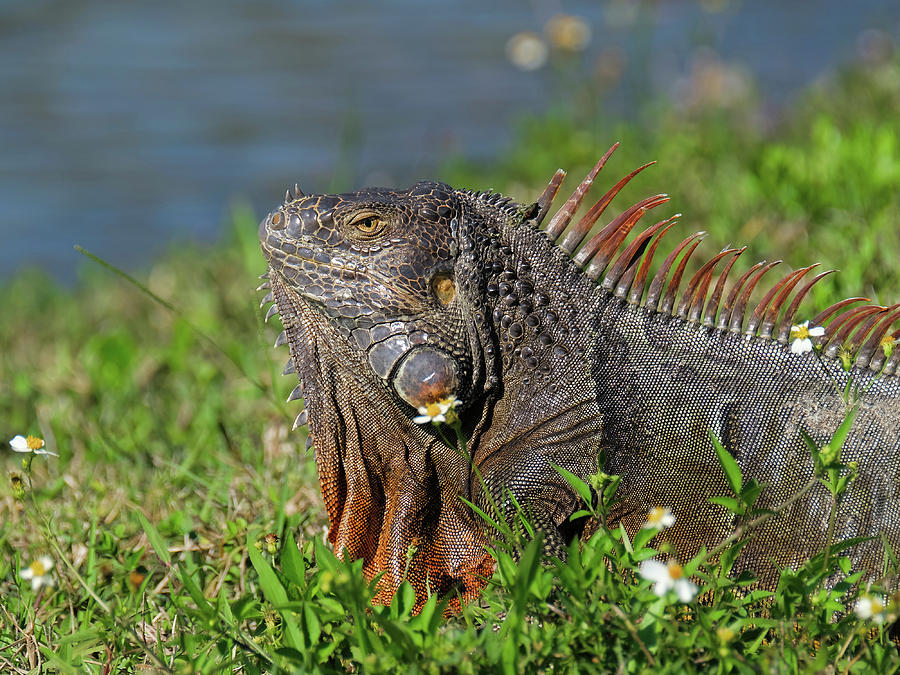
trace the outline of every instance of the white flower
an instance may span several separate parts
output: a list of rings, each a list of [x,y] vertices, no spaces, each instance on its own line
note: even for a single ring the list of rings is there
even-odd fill
[[[883,597],[868,595],[870,594],[863,594],[857,599],[854,609],[858,617],[865,620],[870,619],[880,624],[884,622],[886,608]]]
[[[418,409],[419,415],[413,418],[413,422],[419,424],[426,424],[430,422],[438,423],[447,421],[447,413],[461,404],[461,400],[451,397],[446,397],[419,407]]]
[[[548,55],[548,47],[539,36],[532,32],[520,32],[510,38],[506,46],[507,56],[512,63],[521,70],[530,71],[538,69],[546,63]]]
[[[667,564],[651,559],[641,563],[639,571],[642,577],[654,583],[654,592],[660,597],[664,597],[669,590],[674,590],[679,602],[688,603],[693,599],[698,590],[697,586],[683,576],[683,567],[673,560]]]
[[[8,442],[13,451],[23,453],[32,453],[36,455],[49,455],[58,456],[57,454],[48,450],[44,446],[44,440],[33,436],[27,436],[17,435]]]
[[[675,517],[670,508],[657,506],[651,509],[648,513],[647,519],[641,528],[646,529],[656,529],[661,530],[672,526],[675,522]]]
[[[53,560],[48,556],[41,556],[30,564],[27,568],[21,569],[19,573],[22,578],[31,581],[33,591],[37,591],[43,586],[53,587],[56,582],[50,572],[54,565]]]
[[[808,320],[798,325],[792,325],[790,333],[791,345],[791,352],[794,354],[802,354],[812,351],[813,347],[810,337],[820,337],[825,335],[825,328],[820,326],[810,328]]]

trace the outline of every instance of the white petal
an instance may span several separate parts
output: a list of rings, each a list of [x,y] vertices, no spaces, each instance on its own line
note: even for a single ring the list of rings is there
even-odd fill
[[[672,527],[675,523],[676,519],[674,515],[675,514],[669,513],[664,514],[660,520],[660,524],[665,528]]]
[[[45,555],[40,557],[39,561],[44,568],[44,569],[48,571],[54,567],[54,560],[50,557]]]
[[[51,587],[55,585],[55,580],[51,575],[48,574],[44,575],[35,576],[32,580],[32,587],[33,591],[37,591],[43,586]]]
[[[435,422],[445,422],[446,418],[444,414],[442,413],[430,418]]]
[[[809,329],[809,335],[815,337],[822,337],[825,333],[825,328],[820,326]]]
[[[419,406],[417,410],[420,414],[421,415],[426,416],[424,415],[428,415],[428,410],[427,406]]]
[[[657,560],[651,559],[642,562],[639,569],[640,576],[655,583],[663,583],[672,581],[667,565]]]
[[[673,588],[674,583],[670,576],[657,582],[654,586],[654,591],[657,596],[662,597],[666,595],[669,590]]]
[[[21,435],[17,435],[9,441],[9,444],[14,452],[31,452],[31,450],[28,446],[27,441],[25,437]]]
[[[429,415],[425,414],[414,417],[412,421],[417,424],[425,424],[429,423],[432,419]]]
[[[681,579],[674,581],[674,589],[679,600],[683,603],[687,603],[693,600],[695,593],[696,595],[697,587],[693,583],[686,579]]]
[[[806,353],[812,351],[812,345],[811,341],[807,338],[803,338],[801,339],[796,339],[792,342],[791,347],[791,352],[798,355]]]
[[[34,573],[30,566],[20,570],[20,575],[22,578],[27,580],[32,578],[34,575]]]
[[[798,325],[808,329],[809,324],[809,320],[807,320]]]
[[[54,452],[47,450],[46,447],[32,451],[37,455],[49,455],[53,456],[58,457],[58,454]]]

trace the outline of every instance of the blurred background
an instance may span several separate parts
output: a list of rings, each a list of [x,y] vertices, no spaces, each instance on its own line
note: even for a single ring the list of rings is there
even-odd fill
[[[176,241],[215,242],[227,227],[234,203],[248,203],[257,214],[270,210],[295,180],[309,193],[373,185],[404,185],[423,177],[464,178],[496,163],[498,155],[544,153],[534,173],[548,176],[564,158],[554,159],[551,148],[526,148],[525,120],[557,115],[576,118],[594,134],[584,140],[586,157],[597,156],[616,139],[612,127],[623,120],[638,129],[659,124],[653,110],[729,109],[759,131],[777,125],[797,95],[851,63],[861,67],[890,60],[900,32],[900,3],[895,0],[752,0],[565,0],[437,1],[244,2],[216,0],[114,4],[97,0],[4,0],[0,10],[0,280],[12,278],[23,266],[38,266],[68,286],[83,260],[72,248],[78,243],[125,269],[138,269]]]

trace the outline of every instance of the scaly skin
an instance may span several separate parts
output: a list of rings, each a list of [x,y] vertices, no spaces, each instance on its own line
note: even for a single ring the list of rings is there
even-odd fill
[[[556,464],[584,479],[597,471],[601,452],[605,471],[623,476],[616,516],[634,534],[652,506],[671,506],[679,518],[669,537],[682,559],[731,535],[738,523],[707,497],[729,492],[708,435],[713,430],[749,477],[768,484],[760,505],[774,507],[809,481],[814,469],[800,430],[824,444],[847,412],[843,389],[849,378],[860,387],[859,411],[842,459],[859,462],[859,476],[838,508],[837,537],[876,536],[852,550],[853,562],[877,575],[884,560],[880,535],[900,550],[900,378],[896,377],[897,359],[862,345],[870,330],[886,334],[896,308],[833,318],[825,342],[843,327],[860,359],[848,374],[830,352],[792,354],[784,339],[794,314],[771,312],[758,306],[745,330],[746,299],[740,292],[707,296],[714,264],[692,277],[679,304],[681,267],[670,276],[665,262],[657,283],[646,283],[641,268],[666,230],[648,228],[644,244],[614,255],[626,233],[645,211],[667,201],[660,195],[627,212],[571,257],[592,223],[580,224],[557,245],[571,215],[565,206],[544,230],[538,229],[556,188],[528,209],[495,194],[460,191],[440,183],[422,182],[405,191],[372,189],[332,196],[292,195],[260,224],[261,245],[269,263],[268,280],[306,403],[332,542],[340,555],[363,559],[366,578],[384,572],[376,600],[387,603],[404,577],[414,585],[419,607],[429,592],[455,592],[453,607],[476,596],[493,567],[485,548],[491,536],[462,499],[490,512],[493,501],[511,518],[510,491],[543,534],[547,553],[560,556],[581,526],[568,518],[581,506],[577,495],[553,468]],[[822,550],[831,505],[821,484],[781,515],[767,522],[739,555],[735,570],[753,568],[767,587],[777,581],[777,566],[794,564]],[[455,397],[471,460],[444,444],[438,426],[413,423],[418,406]],[[780,285],[767,296],[777,310],[787,305],[792,288]]]

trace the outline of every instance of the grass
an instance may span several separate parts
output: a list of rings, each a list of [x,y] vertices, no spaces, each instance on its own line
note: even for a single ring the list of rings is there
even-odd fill
[[[283,403],[293,383],[279,375],[287,352],[270,349],[276,330],[263,326],[253,288],[264,265],[256,243],[256,216],[238,208],[228,240],[214,247],[178,247],[138,275],[141,283],[174,310],[98,265],[89,265],[76,289],[61,289],[37,273],[22,274],[0,289],[5,320],[0,328],[0,436],[30,433],[43,438],[60,457],[35,457],[26,471],[12,452],[1,455],[10,479],[0,491],[0,666],[4,672],[308,672],[480,672],[485,670],[574,672],[835,670],[888,672],[900,669],[900,658],[880,625],[841,613],[855,601],[854,575],[838,551],[785,578],[764,613],[758,609],[764,594],[740,591],[747,579],[729,580],[724,569],[700,560],[686,562],[711,602],[686,605],[656,595],[638,573],[640,562],[653,555],[648,537],[630,541],[616,530],[602,530],[560,566],[541,565],[536,544],[526,546],[518,566],[500,545],[497,572],[482,601],[445,620],[436,597],[414,618],[409,588],[403,588],[391,606],[371,608],[358,563],[342,563],[322,544],[323,514],[312,454],[304,452],[304,431],[288,432],[297,407]],[[900,119],[900,63],[874,69],[846,74],[824,92],[813,92],[773,131],[761,131],[746,115],[716,111],[658,114],[649,128],[561,113],[523,122],[516,147],[490,169],[452,162],[443,177],[462,185],[502,188],[522,200],[533,198],[558,165],[579,176],[614,139],[624,143],[608,170],[619,173],[653,158],[661,160],[618,203],[663,190],[686,215],[682,231],[709,230],[708,253],[727,243],[750,244],[753,258],[785,257],[792,267],[816,260],[843,270],[818,289],[810,307],[862,292],[885,303],[900,301]],[[41,554],[53,557],[55,586],[35,592],[19,573]],[[830,594],[820,586],[827,567],[847,579]],[[739,506],[744,483],[737,481],[732,499]]]

